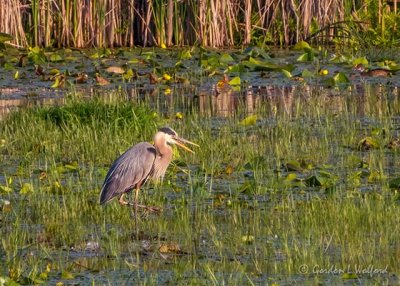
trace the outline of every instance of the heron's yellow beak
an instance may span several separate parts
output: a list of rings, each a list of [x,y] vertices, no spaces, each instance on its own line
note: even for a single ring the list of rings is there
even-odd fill
[[[194,154],[195,152],[190,149],[190,148],[185,145],[185,143],[188,144],[190,144],[194,146],[200,147],[199,145],[188,140],[178,137],[174,137],[175,143],[177,145],[181,147],[187,151],[188,151]]]

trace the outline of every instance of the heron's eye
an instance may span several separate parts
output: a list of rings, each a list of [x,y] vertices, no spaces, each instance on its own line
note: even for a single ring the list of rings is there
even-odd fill
[[[166,140],[167,144],[169,144],[170,145],[175,143],[174,137],[173,139],[171,136],[168,136]]]

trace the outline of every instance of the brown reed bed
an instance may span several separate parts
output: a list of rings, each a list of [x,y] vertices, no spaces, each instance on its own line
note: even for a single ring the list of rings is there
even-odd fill
[[[251,43],[271,45],[283,47],[311,37],[320,43],[328,43],[336,36],[341,36],[341,25],[335,24],[350,21],[365,21],[375,28],[386,29],[389,21],[387,16],[397,12],[397,2],[375,1],[323,0],[169,0],[2,0],[0,7],[0,31],[14,36],[13,44],[20,46],[88,47],[141,46],[164,46],[200,45],[210,47],[225,47],[243,45]],[[397,25],[392,25],[394,30]],[[362,27],[366,29],[372,26]]]

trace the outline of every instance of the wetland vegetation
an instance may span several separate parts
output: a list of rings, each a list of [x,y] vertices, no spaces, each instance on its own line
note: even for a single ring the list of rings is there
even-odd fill
[[[217,89],[219,81],[215,83],[216,93],[205,95],[201,89],[193,89],[191,94],[186,93],[187,88],[176,86],[172,96],[162,88],[150,94],[134,97],[123,91],[99,92],[89,97],[68,91],[62,105],[25,107],[11,112],[0,123],[1,145],[1,249],[3,279],[16,284],[56,283],[71,284],[192,284],[268,284],[272,285],[333,283],[338,284],[389,284],[398,282],[399,182],[398,139],[400,103],[395,85],[378,86],[365,80],[340,87],[325,88],[303,84],[293,87],[269,86],[269,93],[246,92]],[[141,199],[152,205],[160,205],[164,210],[161,216],[141,217],[136,226],[132,211],[115,203],[100,207],[98,203],[99,190],[110,163],[132,144],[151,139],[158,126],[169,125],[201,146],[194,156],[177,152],[163,184],[149,185],[141,192]]]
[[[164,0],[157,1],[5,0],[0,9],[0,143],[0,285],[209,285],[392,285],[400,283],[399,201],[400,177],[400,126],[398,24],[397,1],[223,1],[186,1]],[[162,207],[162,214],[145,214],[135,218],[133,210],[114,201],[104,206],[99,206],[99,191],[112,161],[131,146],[141,141],[151,141],[156,129],[169,125],[184,137],[200,145],[195,155],[174,150],[174,159],[163,182],[149,183],[141,190],[140,199],[147,204]],[[269,46],[291,47],[285,50],[277,50]]]

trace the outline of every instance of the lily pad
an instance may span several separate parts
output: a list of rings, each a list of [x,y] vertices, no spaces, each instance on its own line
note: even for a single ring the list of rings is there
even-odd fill
[[[190,49],[186,49],[184,50],[179,52],[178,57],[179,59],[184,60],[188,60],[192,58],[191,51]]]
[[[245,67],[244,65],[239,63],[240,64],[236,64],[228,67],[228,70],[227,68],[226,72],[239,73],[243,72],[245,71]]]
[[[346,74],[342,73],[344,72],[340,72],[338,73],[333,77],[335,84],[338,84],[349,83],[350,81]]]
[[[285,165],[285,169],[286,167],[287,171],[291,171],[302,172],[304,171],[304,168],[302,167],[300,162],[295,160],[290,160],[292,161],[288,161]]]
[[[63,59],[59,54],[55,53],[54,53],[50,55],[49,60],[52,62],[59,62],[63,61]]]
[[[283,67],[280,66],[276,64],[272,63],[268,61],[263,61],[250,57],[249,60],[245,61],[242,62],[243,65],[255,71],[278,71],[282,70]]]
[[[1,186],[0,184],[0,192],[7,193],[9,193],[13,191],[13,189],[11,187],[7,186]]]
[[[249,46],[251,47],[247,47],[243,52],[243,54],[254,58],[261,57],[264,59],[271,59],[267,52],[260,48],[256,46]]]
[[[361,57],[357,58],[352,61],[352,65],[354,66],[361,65],[368,66],[369,62],[368,61],[365,57]]]
[[[293,46],[293,50],[312,50],[311,46],[306,42],[304,41],[299,41],[299,42],[294,45],[296,46]]]
[[[291,74],[292,73],[284,69],[281,70],[281,71],[283,75],[287,78],[291,78],[294,76]]]
[[[27,194],[32,193],[34,189],[33,188],[32,184],[28,183],[24,183],[21,188],[20,190],[20,194]]]
[[[255,125],[258,118],[257,115],[251,115],[243,119],[240,123],[241,126],[248,126]]]
[[[314,60],[315,56],[313,51],[311,50],[307,50],[307,51],[298,57],[297,60],[299,62],[309,62]]]
[[[358,279],[358,277],[356,273],[346,273],[342,274],[342,279]]]
[[[233,78],[227,83],[232,86],[237,86],[241,84],[241,81],[240,77],[237,76]]]
[[[73,279],[75,278],[73,274],[71,272],[67,271],[63,271],[61,274],[61,278],[64,279],[69,279],[67,280]]]
[[[311,78],[315,77],[315,74],[310,71],[309,70],[305,68],[302,72],[301,76],[304,78]]]
[[[234,63],[235,61],[232,57],[232,56],[226,53],[225,53],[223,54],[222,54],[219,60],[221,64],[222,63],[225,64]]]

